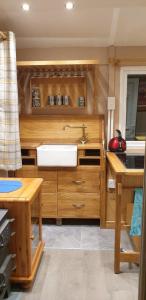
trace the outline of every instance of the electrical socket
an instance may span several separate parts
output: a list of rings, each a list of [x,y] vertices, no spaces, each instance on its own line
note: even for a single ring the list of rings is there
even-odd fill
[[[112,188],[111,189],[113,188],[114,190],[115,186],[115,179],[108,179],[108,188]]]

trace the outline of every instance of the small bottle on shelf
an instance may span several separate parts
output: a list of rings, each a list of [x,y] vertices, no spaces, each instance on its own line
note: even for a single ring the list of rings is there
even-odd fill
[[[57,105],[61,106],[62,104],[62,95],[58,94],[59,95],[56,95],[55,99],[56,97],[55,101],[56,99],[56,105]]]
[[[39,87],[33,87],[32,90],[32,107],[40,107],[41,106],[40,91]]]
[[[84,107],[85,105],[85,97],[84,96],[80,96],[78,99],[78,106],[80,107]]]
[[[68,106],[69,104],[69,96],[68,95],[64,95],[63,98],[63,105],[64,105]]]
[[[55,99],[53,98],[56,98],[52,95],[48,96],[48,105],[49,105],[53,106],[55,103]]]

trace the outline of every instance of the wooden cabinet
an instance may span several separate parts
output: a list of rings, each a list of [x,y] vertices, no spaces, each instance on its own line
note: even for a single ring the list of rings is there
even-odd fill
[[[75,218],[73,217],[88,218],[100,218],[100,172],[93,168],[85,168],[83,169],[67,170],[59,171],[58,174],[58,216],[60,217],[64,216],[65,217],[70,217]]]
[[[141,244],[140,239],[137,235],[133,239],[132,235],[130,238],[133,244],[133,250],[127,249],[121,251],[121,230],[126,230],[128,234],[131,227],[132,208],[133,206],[134,195],[134,191],[136,187],[143,187],[143,183],[144,169],[130,169],[126,168],[116,155],[116,154],[111,152],[107,152],[108,163],[115,177],[116,182],[115,191],[115,218],[112,222],[115,228],[115,238],[114,261],[114,267],[115,273],[120,273],[120,263],[123,262],[139,263],[140,253],[139,254]],[[107,198],[108,203],[112,199]],[[107,202],[106,204],[107,208],[109,206]],[[106,222],[110,224],[109,220]]]
[[[58,115],[42,116],[31,115],[29,116],[21,116],[20,121],[20,133],[22,145],[22,156],[23,166],[21,170],[16,171],[16,177],[39,177],[43,178],[43,182],[41,195],[42,205],[42,218],[63,218],[72,217],[77,218],[81,216],[84,218],[100,218],[103,227],[105,215],[105,164],[103,144],[104,138],[104,116],[100,115],[83,115],[85,116],[77,115]],[[41,144],[77,144],[77,167],[71,168],[49,168],[47,167],[41,168],[37,166],[37,161],[36,148]],[[85,144],[81,144],[81,139],[83,135],[82,125],[84,125],[86,129],[85,134],[87,138],[87,142]],[[64,210],[67,204],[71,209]],[[87,66],[87,73],[88,73],[90,66]],[[70,200],[68,203],[68,196],[70,194]],[[82,203],[84,198],[86,201]],[[79,202],[79,206],[75,201]],[[60,78],[57,80],[64,80]]]
[[[15,231],[15,235],[11,238],[10,247],[11,253],[16,253],[16,270],[12,274],[11,281],[20,283],[24,285],[24,287],[29,287],[34,279],[41,257],[44,245],[42,241],[41,215],[40,191],[42,179],[20,178],[23,187],[14,192],[6,193],[0,193],[0,208],[7,208],[9,212],[9,217],[16,219],[13,223],[13,231]],[[13,180],[9,178],[8,180]]]
[[[52,217],[57,218],[57,170],[54,171],[54,169],[50,170],[49,168],[39,168],[36,166],[24,165],[22,168],[22,169],[16,171],[16,177],[23,177],[38,178],[38,177],[43,179],[42,187],[41,190],[41,194],[42,212],[42,216],[43,218]]]
[[[57,218],[58,214],[57,216],[57,193],[43,193],[41,194],[42,206],[42,217],[45,218]]]
[[[79,61],[70,61],[70,63],[65,61],[59,62],[49,62],[18,62],[18,87],[20,103],[20,113],[23,114],[85,114],[92,113],[95,108],[95,93],[94,89],[95,71],[96,61],[88,60],[90,61]]]
[[[78,145],[78,163],[77,167],[69,168],[59,168],[37,167],[37,165],[26,165],[24,164],[21,170],[16,171],[16,177],[30,177],[32,178],[37,177],[43,178],[43,182],[41,191],[42,211],[42,217],[45,218],[100,218],[103,216],[104,202],[104,175],[105,173],[104,156],[102,144],[98,143],[99,144],[87,145]],[[28,157],[23,157],[23,160],[29,160],[29,154]],[[81,163],[81,159],[83,159],[83,163]]]

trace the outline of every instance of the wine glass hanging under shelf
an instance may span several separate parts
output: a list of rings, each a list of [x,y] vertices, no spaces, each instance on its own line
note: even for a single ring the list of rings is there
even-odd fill
[[[48,70],[41,69],[37,70],[32,70],[31,75],[32,78],[37,78],[35,77],[44,78],[62,78],[81,77],[85,77],[86,75],[86,71],[81,69],[75,69],[77,70],[69,69],[50,69]]]

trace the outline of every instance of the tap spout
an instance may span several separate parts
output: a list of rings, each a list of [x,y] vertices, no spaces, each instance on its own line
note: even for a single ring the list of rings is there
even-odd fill
[[[88,141],[87,136],[85,133],[85,128],[86,128],[88,127],[84,124],[80,125],[82,126],[78,126],[66,125],[63,127],[63,130],[66,130],[68,128],[81,128],[82,130],[82,138],[81,136],[80,141],[83,145],[84,144]]]

